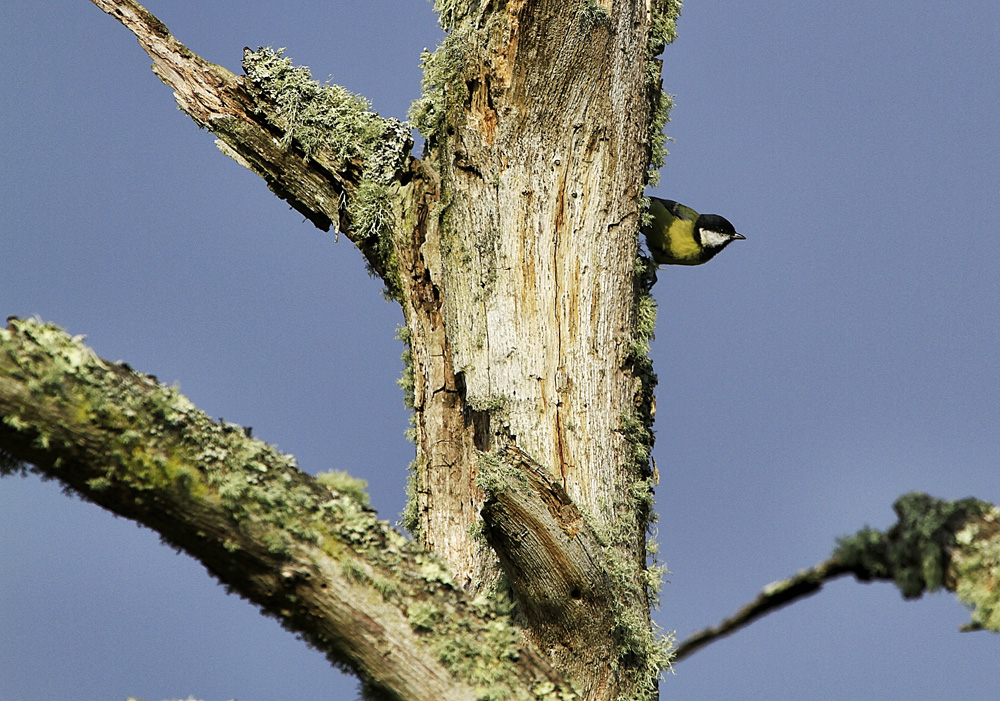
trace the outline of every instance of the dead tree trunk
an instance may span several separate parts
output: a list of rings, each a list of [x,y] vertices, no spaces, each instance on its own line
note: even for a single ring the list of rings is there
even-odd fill
[[[636,282],[637,209],[650,156],[649,125],[660,91],[650,89],[647,68],[652,15],[646,3],[521,2],[482,13],[456,14],[450,39],[426,64],[431,90],[415,115],[428,139],[423,168],[432,172],[438,192],[419,213],[411,233],[394,239],[400,263],[401,297],[410,334],[417,447],[414,524],[426,546],[446,559],[462,585],[476,590],[496,582],[498,554],[533,642],[552,653],[595,698],[613,698],[632,684],[649,628],[646,574],[646,535],[651,489],[648,455],[652,381],[642,361],[643,330],[637,316],[641,286]],[[597,561],[577,561],[568,545],[521,530],[499,492],[526,489],[537,500],[554,485],[563,496],[552,505],[552,518],[565,533],[584,531],[597,543]],[[515,447],[541,466],[541,479],[523,483],[523,462],[509,460]],[[478,536],[481,512],[485,515],[486,541]],[[523,537],[537,540],[524,553]]]

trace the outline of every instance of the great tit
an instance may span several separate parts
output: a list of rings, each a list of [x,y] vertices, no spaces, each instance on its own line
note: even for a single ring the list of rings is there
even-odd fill
[[[673,201],[650,197],[649,213],[652,221],[642,228],[651,255],[658,265],[698,265],[707,262],[734,240],[745,239],[726,218],[712,214],[701,214],[690,208]]]

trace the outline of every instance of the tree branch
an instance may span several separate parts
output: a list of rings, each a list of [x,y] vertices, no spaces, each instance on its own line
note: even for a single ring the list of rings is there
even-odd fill
[[[611,685],[614,666],[636,676],[644,673],[655,679],[671,662],[670,640],[654,634],[649,619],[631,615],[630,607],[649,610],[645,580],[630,567],[624,566],[610,539],[595,532],[561,484],[543,467],[518,448],[508,447],[495,454],[484,455],[477,466],[477,483],[488,495],[482,512],[487,540],[500,559],[518,605],[517,615],[531,621],[530,640],[560,668],[572,669],[575,665],[590,670],[579,690],[584,698],[597,698]]]
[[[216,578],[339,662],[357,671],[369,683],[406,699],[474,699],[485,689],[502,690],[511,698],[528,698],[539,683],[569,693],[560,676],[536,652],[520,643],[520,632],[492,603],[468,600],[436,559],[412,545],[348,493],[336,492],[298,469],[292,458],[247,435],[240,426],[213,422],[179,393],[126,366],[101,360],[89,348],[52,325],[13,319],[0,334],[0,447],[6,456],[0,466],[11,472],[11,457],[34,464],[33,470],[107,509],[158,531],[166,542],[200,560]]]
[[[393,119],[385,119],[370,111],[367,102],[337,86],[322,86],[312,80],[306,68],[295,68],[276,51],[244,49],[244,78],[200,57],[171,35],[165,25],[134,0],[90,0],[132,32],[153,62],[152,71],[173,90],[178,105],[200,126],[217,134],[219,148],[264,179],[271,190],[325,232],[334,223],[354,241],[377,273],[392,287],[392,257],[380,240],[408,208],[411,193],[407,188],[421,164],[408,156],[413,144],[408,127]]]
[[[610,587],[603,562],[603,548],[562,486],[543,468],[521,450],[510,447],[502,450],[495,458],[504,464],[481,465],[479,482],[489,493],[483,512],[486,525],[486,538],[504,561],[504,569],[524,606],[531,608],[532,615],[553,622],[576,617],[566,609],[571,601],[593,601],[595,605],[582,614],[585,619],[604,618],[599,614],[609,606]]]
[[[772,583],[763,589],[754,600],[717,625],[694,633],[675,648],[673,661],[677,662],[691,655],[710,643],[734,633],[766,615],[798,600],[812,595],[820,590],[825,582],[848,573],[842,564],[831,558],[811,568],[801,571],[792,577]]]
[[[972,620],[963,630],[989,630],[1000,633],[1000,508],[973,498],[947,502],[915,491],[902,497],[893,505],[899,519],[885,534],[866,527],[851,537],[842,538],[831,558],[790,578],[770,584],[755,599],[718,625],[695,633],[676,648],[674,660],[679,661],[708,644],[737,631],[763,616],[820,590],[825,582],[846,574],[852,574],[860,581],[893,581],[907,600],[944,588],[957,594],[960,600],[972,610]]]

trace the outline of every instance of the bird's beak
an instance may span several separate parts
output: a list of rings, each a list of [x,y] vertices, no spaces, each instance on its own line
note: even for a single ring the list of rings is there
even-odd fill
[[[743,235],[738,233],[735,233],[733,237],[734,241],[736,239],[741,239],[745,240],[747,238]]]

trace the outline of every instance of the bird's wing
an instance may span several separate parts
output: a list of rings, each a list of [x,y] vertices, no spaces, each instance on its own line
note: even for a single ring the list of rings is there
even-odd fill
[[[665,238],[668,229],[677,218],[670,209],[670,205],[677,205],[674,202],[655,197],[650,197],[649,214],[651,218],[648,224],[641,229],[648,237],[652,237],[658,241]]]
[[[700,214],[691,208],[671,200],[663,200],[664,205],[675,217],[689,221],[696,221]]]

